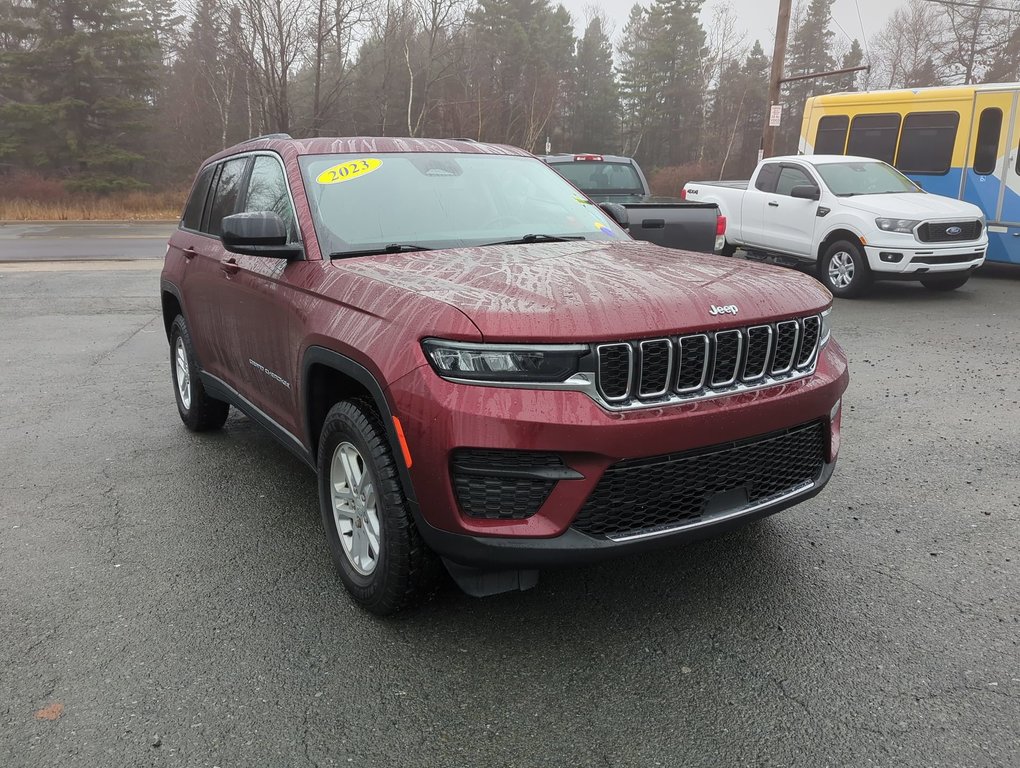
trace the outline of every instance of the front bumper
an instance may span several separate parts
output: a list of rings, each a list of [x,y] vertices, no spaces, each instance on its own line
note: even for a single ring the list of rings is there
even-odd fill
[[[901,244],[880,245],[868,244],[865,249],[871,271],[878,277],[900,277],[905,279],[916,278],[934,274],[956,273],[975,269],[983,264],[988,247],[987,238],[981,240],[962,244],[923,244],[912,241],[906,248]]]
[[[833,340],[821,352],[814,375],[761,390],[680,405],[623,412],[607,412],[580,392],[488,388],[450,383],[438,377],[427,365],[395,382],[388,391],[403,427],[412,461],[409,473],[413,492],[411,500],[423,538],[436,552],[456,562],[480,568],[535,568],[590,561],[686,539],[700,538],[784,509],[818,493],[831,475],[838,449],[839,417],[832,414],[849,381],[844,353]],[[823,422],[828,427],[825,463],[814,483],[761,504],[718,510],[693,524],[632,538],[587,535],[571,527],[608,467],[623,461],[678,454],[731,442],[743,441],[811,422]],[[560,456],[575,477],[558,481],[536,513],[525,519],[489,519],[467,516],[461,509],[451,477],[451,461],[455,451],[462,448],[548,452]]]

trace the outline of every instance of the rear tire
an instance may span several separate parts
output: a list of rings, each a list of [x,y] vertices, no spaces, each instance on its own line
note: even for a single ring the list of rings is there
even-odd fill
[[[348,400],[333,406],[326,416],[320,437],[317,461],[321,515],[327,541],[336,570],[352,598],[368,611],[381,616],[390,615],[421,601],[436,584],[440,566],[439,560],[424,544],[403,493],[397,469],[381,419],[370,403],[363,400]]]
[[[821,280],[834,296],[842,298],[854,298],[863,294],[871,284],[872,278],[865,254],[859,244],[844,239],[833,243],[827,248],[819,264],[819,275]]]
[[[182,315],[177,315],[171,326],[170,342],[171,356],[170,361],[172,378],[178,410],[182,421],[189,430],[196,432],[210,431],[222,428],[229,413],[229,403],[211,397],[206,391],[200,376],[187,326]]]
[[[920,279],[921,284],[927,289],[935,291],[950,291],[955,290],[965,285],[970,280],[970,272],[962,274],[953,274],[942,276],[936,276]]]

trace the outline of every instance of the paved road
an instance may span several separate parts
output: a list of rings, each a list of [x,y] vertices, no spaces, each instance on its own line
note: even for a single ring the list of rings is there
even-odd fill
[[[75,260],[163,259],[167,240],[176,224],[171,222],[0,222],[0,262]]]
[[[837,303],[834,325],[853,362],[853,382],[846,398],[842,462],[828,490],[811,502],[731,535],[683,549],[544,576],[536,591],[478,601],[448,589],[434,603],[398,621],[377,621],[351,606],[332,571],[320,531],[313,477],[245,418],[233,415],[222,433],[199,437],[184,430],[174,409],[157,297],[158,263],[126,265],[87,265],[74,272],[28,265],[0,267],[0,491],[0,766],[809,766],[1017,766],[1020,762],[1020,479],[1016,459],[1020,436],[1020,273],[1003,271],[978,278],[960,292],[940,296],[911,285],[885,285],[869,300]]]

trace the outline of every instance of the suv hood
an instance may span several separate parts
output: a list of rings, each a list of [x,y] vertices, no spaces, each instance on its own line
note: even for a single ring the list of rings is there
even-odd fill
[[[926,220],[953,218],[980,218],[983,214],[978,207],[965,202],[933,194],[911,193],[891,193],[893,194],[863,195],[845,198],[840,198],[841,205],[880,217]]]
[[[570,341],[600,341],[682,333],[753,324],[821,311],[832,299],[818,281],[797,271],[727,258],[682,252],[635,241],[621,242],[569,242],[471,248],[388,255],[333,262],[338,269],[379,281],[452,305],[469,317],[487,341],[565,342]],[[711,306],[737,306],[737,314],[710,315]],[[422,318],[422,333],[428,333],[426,318]]]

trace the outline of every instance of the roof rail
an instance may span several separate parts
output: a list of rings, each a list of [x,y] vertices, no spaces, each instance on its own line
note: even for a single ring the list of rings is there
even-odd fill
[[[474,139],[465,137],[454,137],[446,139],[449,141],[458,141],[470,143],[478,143],[478,141]]]
[[[292,139],[292,135],[283,132],[275,133],[266,134],[250,138],[240,143],[249,143],[261,140],[278,139],[284,139],[288,140]]]

